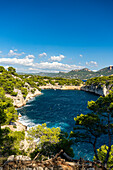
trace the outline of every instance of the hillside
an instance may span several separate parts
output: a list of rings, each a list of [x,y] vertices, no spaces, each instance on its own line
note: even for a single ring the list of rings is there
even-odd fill
[[[27,129],[27,127],[18,122],[18,116],[14,106],[19,107],[26,103],[29,98],[41,93],[38,88],[43,85],[45,86],[50,85],[63,87],[70,86],[79,86],[87,89],[82,89],[82,90],[94,92],[99,91],[105,87],[112,90],[113,86],[113,76],[104,76],[92,78],[88,80],[83,84],[82,80],[78,79],[74,79],[43,77],[36,75],[30,75],[26,74],[22,75],[18,75],[13,67],[9,67],[7,71],[3,66],[0,66],[0,119],[0,161],[4,168],[8,167],[11,169],[18,166],[17,161],[15,165],[15,155],[19,155],[17,160],[19,160],[19,167],[20,165],[20,158],[22,158],[22,167],[24,158],[27,158],[29,161],[37,159],[39,164],[39,160],[42,160],[45,166],[44,160],[47,160],[49,156],[50,160],[61,150],[63,150],[69,159],[74,160],[70,157],[74,157],[73,149],[71,146],[77,142],[87,142],[90,140],[92,145],[94,149],[95,158],[100,155],[99,159],[101,162],[101,155],[104,150],[105,145],[102,145],[99,151],[95,153],[95,139],[100,141],[100,137],[104,135],[108,134],[108,126],[113,130],[112,123],[112,114],[110,117],[110,121],[105,121],[110,123],[109,124],[103,125],[100,120],[103,119],[102,116],[104,116],[109,119],[107,115],[112,113],[113,109],[113,103],[112,105],[113,97],[113,93],[112,91],[107,95],[105,97],[101,97],[95,101],[88,102],[88,108],[93,112],[91,113],[78,115],[74,119],[75,123],[75,127],[73,127],[73,131],[69,134],[61,131],[60,127],[54,128],[56,127],[51,128],[47,127],[46,123]],[[108,162],[108,158],[112,159],[112,157],[108,155],[106,163],[109,163],[108,167],[112,166],[112,162]],[[82,69],[83,73],[86,72],[90,72],[91,75],[93,72],[87,69]],[[112,149],[108,150],[111,156],[112,154]],[[111,73],[112,68],[109,68],[107,71]],[[4,163],[5,160],[9,160],[5,164]],[[105,71],[106,70],[102,70],[99,74]],[[86,130],[82,133],[81,129]],[[80,69],[75,71],[79,73]],[[97,113],[95,116],[95,108]],[[20,100],[23,102],[20,105]],[[107,112],[109,107],[110,112]],[[105,114],[100,114],[100,111]],[[65,155],[61,155],[62,158]],[[40,165],[44,167],[42,163]],[[73,167],[75,169],[75,163]],[[63,164],[66,162],[64,160]],[[93,166],[95,164],[92,162]],[[25,169],[26,164],[24,164]],[[38,165],[36,163],[36,168]],[[62,160],[58,158],[58,160]],[[13,100],[9,99],[12,98]],[[12,162],[9,161],[12,160]]]
[[[109,66],[109,67],[104,68],[95,72],[90,70],[87,68],[86,68],[79,70],[73,70],[67,73],[62,72],[56,73],[46,73],[42,72],[44,73],[40,72],[42,73],[37,73],[37,75],[44,76],[55,77],[70,78],[72,79],[75,78],[83,80],[83,79],[87,79],[95,77],[105,76],[109,76],[113,74],[113,66]]]
[[[17,74],[15,68],[11,67],[8,68],[8,72],[3,66],[0,66],[0,85],[5,91],[6,96],[14,100],[13,101],[14,106],[19,107],[20,107],[26,104],[27,101],[31,98],[37,95],[41,94],[40,89],[41,88],[46,86],[47,87],[51,89],[51,88],[60,89],[63,87],[65,88],[63,89],[69,89],[65,86],[73,86],[74,89],[76,87],[74,86],[79,86],[84,83],[81,80],[77,79],[67,79],[59,77],[60,78],[56,77],[54,78],[35,75],[23,74],[21,75]]]
[[[26,104],[27,101],[31,98],[39,94],[41,94],[39,87],[34,83],[30,83],[26,81],[21,78],[20,77],[16,72],[16,71],[13,67],[9,67],[7,72],[7,69],[6,71],[4,67],[0,66],[0,87],[2,87],[4,89],[5,93],[6,96],[12,99],[13,99],[13,105],[17,107],[20,107]]]

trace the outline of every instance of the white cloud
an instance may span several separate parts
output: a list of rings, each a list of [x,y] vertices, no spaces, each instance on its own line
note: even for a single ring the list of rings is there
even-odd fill
[[[14,50],[10,50],[8,54],[8,56],[20,56],[26,53],[23,52],[19,53],[14,52],[16,51]]]
[[[80,57],[83,57],[82,53],[81,55],[80,53]]]
[[[89,66],[93,67],[97,67],[98,65],[96,61],[89,61],[91,62],[86,62],[86,65]]]
[[[30,58],[26,57],[22,59],[14,58],[0,58],[0,64],[8,64],[8,65],[13,64],[16,65],[14,64],[18,65],[29,66],[33,66],[34,64],[33,63],[33,59],[28,59]]]
[[[43,71],[43,72],[45,71],[48,72],[46,71],[50,72],[54,72],[63,71],[67,72],[71,70],[84,68],[82,66],[70,65],[57,62],[53,62],[51,63],[47,62],[43,62],[41,63],[35,63],[33,67],[32,67],[29,69],[33,71],[37,72],[35,71],[39,72]]]
[[[39,57],[46,57],[48,55],[44,52],[40,54],[39,53]]]
[[[35,56],[33,55],[27,55],[26,58],[35,58]]]
[[[3,51],[0,51],[0,55],[2,52]]]
[[[79,69],[84,68],[83,66],[79,66],[66,64],[61,63],[60,61],[66,57],[63,55],[55,56],[51,56],[51,61],[45,62],[44,61],[39,63],[35,63],[35,59],[34,61],[35,56],[33,55],[27,55],[26,57],[20,58],[18,58],[16,57],[26,53],[22,52],[23,53],[18,53],[14,50],[10,50],[8,54],[8,58],[7,56],[5,56],[1,58],[0,59],[0,65],[4,65],[4,67],[12,66],[18,68],[18,71],[26,70],[26,73],[29,69],[29,71],[36,72],[56,72],[63,71],[67,72],[75,69]],[[42,53],[41,56],[47,56],[47,54],[46,53]]]
[[[58,56],[51,56],[50,60],[53,61],[60,61],[66,57],[64,55],[60,55]]]

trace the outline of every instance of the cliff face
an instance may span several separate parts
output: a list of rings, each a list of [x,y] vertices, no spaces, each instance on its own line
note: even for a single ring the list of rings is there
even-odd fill
[[[35,94],[31,93],[31,91],[29,91],[26,97],[27,98],[24,98],[22,93],[21,90],[17,89],[13,90],[18,93],[17,96],[11,96],[10,94],[6,94],[6,96],[11,98],[12,100],[13,98],[13,103],[15,107],[21,107],[26,104],[27,101],[32,98],[38,95],[41,95],[41,92],[40,91],[36,89],[37,90],[33,93]]]
[[[110,90],[108,86],[108,89],[105,85],[101,86],[96,86],[92,84],[93,85],[87,86],[83,86],[82,85],[81,90],[91,92],[97,94],[101,96],[107,96],[105,95],[109,94],[109,90]]]

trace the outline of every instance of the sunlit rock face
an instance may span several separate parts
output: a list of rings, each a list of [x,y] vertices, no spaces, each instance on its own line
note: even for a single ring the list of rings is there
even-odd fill
[[[105,95],[109,94],[109,89],[110,91],[109,86],[107,89],[105,85],[101,86],[100,85],[96,86],[92,85],[90,86],[83,86],[82,85],[81,90],[85,91],[92,92],[101,96],[107,96]]]

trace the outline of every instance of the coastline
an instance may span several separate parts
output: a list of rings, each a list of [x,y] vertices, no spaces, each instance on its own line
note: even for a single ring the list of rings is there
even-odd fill
[[[81,87],[84,85],[78,86],[66,86],[56,85],[58,86],[52,85],[48,85],[44,86],[39,86],[39,88],[44,89],[52,89],[57,90],[55,89],[62,90],[81,90]]]
[[[90,87],[82,85],[80,86],[64,86],[56,85],[58,86],[51,85],[47,85],[45,86],[40,86],[41,89],[51,89],[58,90],[56,89],[61,90],[80,90],[88,92],[94,93],[98,95],[103,96],[107,94],[108,93],[108,89],[104,86],[103,88],[99,89],[97,87],[93,86],[88,86]],[[24,99],[22,103],[22,100],[19,104],[19,102],[15,102],[14,105],[16,108],[22,108],[20,107],[25,106],[28,101],[30,101],[30,99],[31,99],[37,96],[37,95],[41,95],[42,93],[38,90],[36,90],[34,94],[28,93],[28,96],[27,94],[25,101]],[[27,125],[20,121],[20,119],[19,119],[15,122],[19,122],[16,124],[20,124],[17,126],[24,126],[24,127],[27,131],[28,126]],[[12,125],[10,125],[11,127],[12,129]]]
[[[83,85],[77,86],[67,86],[63,85],[65,86],[57,85],[58,86],[52,85],[40,86],[41,89],[52,89],[57,90],[55,89],[64,90],[80,90],[92,93],[94,93],[100,96],[107,96],[105,95],[109,94],[109,90],[111,90],[104,85],[100,88],[100,87],[92,85],[90,86],[86,86],[82,84]]]
[[[20,90],[18,90],[18,94],[15,98],[15,96],[11,96],[10,94],[6,94],[6,97],[8,97],[12,99],[13,99],[13,106],[14,104],[15,108],[19,108],[25,105],[26,105],[27,102],[34,97],[35,97],[42,94],[39,90],[36,89],[35,93],[34,94],[30,92],[28,93],[25,99],[24,98]]]

